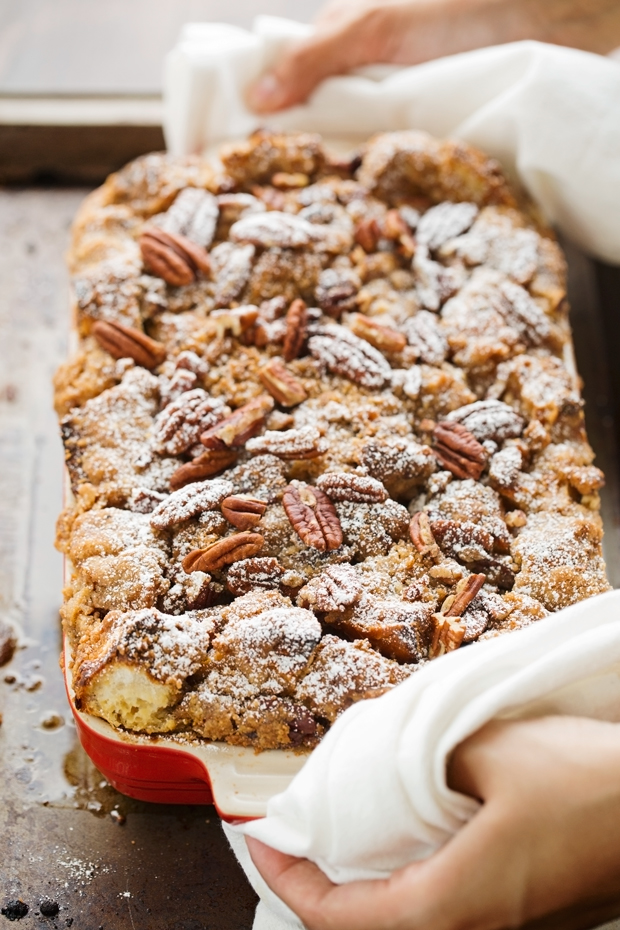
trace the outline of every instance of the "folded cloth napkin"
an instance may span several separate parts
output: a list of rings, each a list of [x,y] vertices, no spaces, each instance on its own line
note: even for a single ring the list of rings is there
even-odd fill
[[[508,172],[517,176],[542,207],[550,221],[590,254],[613,263],[620,263],[620,71],[619,61],[575,50],[527,41],[473,51],[409,68],[382,66],[323,81],[307,104],[268,117],[270,127],[316,131],[329,136],[365,138],[378,131],[420,128],[440,137],[458,137],[497,157]],[[187,24],[166,62],[164,86],[164,126],[168,149],[175,154],[199,152],[219,141],[241,137],[266,121],[248,110],[243,100],[247,86],[274,61],[289,40],[308,34],[310,27],[276,17],[258,17],[252,32],[224,24],[205,23]]]

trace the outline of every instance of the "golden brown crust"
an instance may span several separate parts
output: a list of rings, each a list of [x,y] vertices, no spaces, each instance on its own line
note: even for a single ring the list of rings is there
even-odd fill
[[[586,440],[579,391],[570,366],[564,259],[555,242],[492,160],[463,143],[436,140],[422,133],[386,133],[369,140],[358,165],[334,167],[318,136],[262,133],[225,150],[219,175],[201,160],[149,155],[129,165],[88,198],[77,218],[71,255],[80,349],[59,371],[54,382],[74,500],[58,522],[58,545],[71,561],[74,574],[64,597],[63,620],[75,653],[74,682],[80,707],[125,728],[148,733],[182,731],[187,739],[218,739],[259,749],[311,746],[354,700],[377,696],[444,651],[536,622],[555,610],[608,588],[602,557],[598,493],[603,480]],[[147,221],[158,242],[184,242],[208,252],[188,284],[176,286],[147,248],[148,270],[137,244]],[[125,335],[105,344],[118,356],[124,345],[131,357],[115,361],[93,337],[101,332]],[[133,344],[158,349],[143,359]]]

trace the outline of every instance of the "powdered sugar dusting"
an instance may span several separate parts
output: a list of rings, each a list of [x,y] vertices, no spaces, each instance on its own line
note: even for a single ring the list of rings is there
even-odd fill
[[[213,621],[198,614],[185,614],[174,618],[152,609],[133,612],[121,613],[112,620],[111,640],[115,643],[118,654],[128,661],[145,664],[153,677],[167,684],[173,683],[180,688],[184,680],[198,671],[204,664],[214,628]]]
[[[158,529],[163,529],[198,515],[203,512],[219,508],[223,500],[233,492],[233,485],[231,481],[218,478],[191,484],[172,493],[153,512],[150,518],[151,526]]]

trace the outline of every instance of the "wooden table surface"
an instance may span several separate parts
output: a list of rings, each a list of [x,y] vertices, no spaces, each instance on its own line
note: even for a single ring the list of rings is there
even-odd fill
[[[60,634],[58,615],[62,582],[60,557],[53,549],[54,521],[61,507],[63,455],[51,402],[51,376],[67,352],[68,294],[63,258],[71,219],[85,191],[80,189],[31,189],[0,191],[0,618],[9,617],[20,626],[22,646],[11,663],[0,670],[0,780],[4,802],[0,803],[0,905],[19,896],[31,907],[26,927],[51,926],[35,912],[42,897],[51,896],[62,907],[54,926],[90,930],[245,930],[251,926],[255,897],[227,846],[213,808],[160,806],[130,801],[108,786],[80,749],[66,701],[58,665]],[[595,266],[573,249],[569,250],[573,322],[579,367],[585,379],[589,435],[609,479],[605,492],[606,550],[611,580],[620,585],[620,532],[617,463],[617,365],[611,366],[620,345],[620,270]],[[123,826],[114,821],[112,810],[127,818]]]

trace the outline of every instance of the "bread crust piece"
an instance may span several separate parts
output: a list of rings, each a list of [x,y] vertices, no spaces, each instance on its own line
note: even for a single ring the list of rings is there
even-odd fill
[[[505,179],[497,163],[465,144],[411,132],[379,134],[337,172],[318,135],[260,132],[224,151],[217,169],[199,158],[177,159],[155,153],[128,165],[88,197],[76,220],[71,255],[80,352],[56,374],[56,396],[74,499],[59,521],[58,544],[74,568],[61,613],[74,655],[72,675],[79,706],[119,727],[143,733],[181,732],[184,739],[217,739],[258,749],[311,748],[348,705],[393,687],[438,653],[544,620],[547,613],[608,588],[602,557],[598,493],[603,481],[587,442],[576,376],[566,361],[569,344],[564,257],[530,202]],[[189,248],[209,251],[191,284],[175,287],[144,266],[138,243],[145,229],[185,238]],[[116,332],[112,350],[132,357],[114,360],[96,336]],[[306,522],[321,509],[323,532],[305,532],[299,509]],[[143,360],[135,345],[157,348]]]

